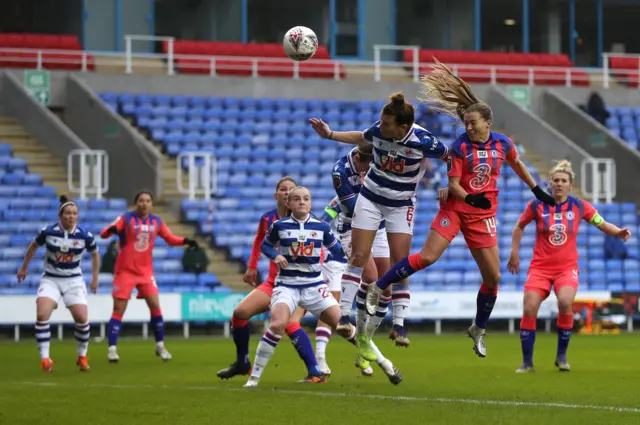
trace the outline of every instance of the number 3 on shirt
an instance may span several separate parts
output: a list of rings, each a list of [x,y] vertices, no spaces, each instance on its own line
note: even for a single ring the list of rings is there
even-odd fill
[[[478,190],[482,189],[487,186],[488,186],[491,181],[491,173],[492,169],[490,165],[485,163],[477,164],[473,169],[473,173],[475,173],[475,177],[470,180],[470,185],[473,189]]]

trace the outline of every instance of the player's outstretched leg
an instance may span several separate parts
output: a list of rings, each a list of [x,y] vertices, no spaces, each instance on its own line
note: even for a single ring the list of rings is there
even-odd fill
[[[326,358],[326,349],[331,336],[332,332],[330,328],[320,321],[319,320],[315,332],[315,341],[316,345],[315,356],[321,371],[326,375],[331,375],[331,370],[328,365]]]
[[[351,315],[354,299],[358,290],[364,272],[363,268],[348,265],[346,268],[341,281],[341,287],[342,291],[340,301],[341,317],[339,323],[335,331],[343,337],[348,339],[354,331],[354,327],[351,323]]]
[[[536,317],[531,317],[523,315],[520,324],[520,336],[523,359],[523,363],[516,371],[516,373],[526,373],[534,371],[533,357],[534,347],[536,336]]]
[[[568,363],[566,354],[571,336],[574,323],[573,314],[569,313],[566,314],[560,313],[557,320],[557,327],[558,339],[557,352],[555,364],[559,371],[564,372],[570,371],[570,364]]]
[[[36,321],[35,326],[35,335],[37,344],[41,359],[41,366],[43,370],[48,373],[52,371],[54,363],[50,357],[50,343],[51,337],[50,326],[48,321]]]
[[[314,353],[312,345],[308,335],[300,326],[299,322],[292,322],[285,327],[285,331],[290,338],[298,354],[305,364],[307,368],[308,376],[315,376],[322,375],[323,373],[319,366],[318,362]]]
[[[236,361],[228,367],[217,372],[217,376],[222,379],[230,379],[237,375],[247,375],[251,373],[251,364],[249,358],[249,351],[250,329],[249,322],[248,320],[240,319],[234,314],[232,317],[232,330],[231,330],[236,350]]]
[[[78,358],[76,364],[79,368],[80,371],[89,371],[90,369],[87,355],[90,338],[90,324],[88,321],[84,323],[76,323],[74,335],[76,341],[77,347],[77,352]]]
[[[391,296],[385,295],[384,294],[380,296],[378,306],[375,315],[369,317],[367,325],[367,331],[366,331],[370,338],[372,338],[374,334],[386,316],[388,311],[388,306],[391,301]]]
[[[371,339],[367,332],[367,323],[368,319],[365,308],[365,300],[369,288],[375,285],[362,281],[356,296],[357,324],[357,335],[356,337],[358,350],[358,354],[367,361],[376,361],[377,356],[373,348]]]
[[[114,311],[108,323],[107,329],[108,349],[108,361],[111,363],[117,363],[119,360],[119,356],[117,352],[117,345],[119,333],[121,329],[121,325],[123,314]]]
[[[387,376],[389,380],[392,384],[397,385],[402,381],[403,377],[402,373],[396,368],[390,360],[385,358],[373,341],[370,342],[372,349],[376,355],[376,361],[379,366],[384,372]]]
[[[252,370],[250,378],[244,386],[246,388],[254,388],[258,386],[262,374],[266,366],[273,355],[277,346],[281,339],[281,336],[269,329],[268,329],[263,335],[258,345],[253,369]]]
[[[156,355],[160,357],[164,361],[168,361],[172,359],[172,355],[166,350],[164,343],[164,323],[162,313],[160,308],[156,308],[151,310],[151,325],[153,329],[156,343]]]
[[[477,297],[477,308],[476,317],[473,323],[468,330],[468,336],[473,340],[474,344],[473,348],[477,355],[482,358],[486,357],[486,348],[485,339],[487,323],[495,304],[497,298],[498,286],[490,287],[483,282],[479,290]]]
[[[420,258],[420,253],[416,253],[404,258],[394,265],[391,268],[386,274],[379,278],[375,285],[370,285],[367,295],[365,305],[368,314],[372,316],[375,315],[379,301],[380,296],[382,295],[383,291],[393,284],[400,282],[418,271],[427,267]]]
[[[404,321],[408,314],[410,301],[410,291],[408,283],[394,283],[392,286],[392,303],[393,323],[391,331],[389,333],[389,338],[395,341],[396,346],[408,348],[410,342],[406,335],[406,331],[404,327]],[[380,305],[382,297],[380,296],[378,305]]]

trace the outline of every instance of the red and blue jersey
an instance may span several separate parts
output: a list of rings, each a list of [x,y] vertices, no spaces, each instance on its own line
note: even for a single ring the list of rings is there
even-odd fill
[[[539,269],[549,272],[558,272],[578,269],[577,233],[582,220],[591,221],[597,213],[596,209],[587,201],[568,196],[566,201],[553,207],[535,199],[529,203],[518,221],[523,228],[533,220],[536,224],[536,239],[533,258],[530,264],[530,269]]]
[[[463,189],[470,194],[484,193],[491,202],[492,208],[486,211],[471,206],[463,200],[453,196],[449,197],[445,208],[454,211],[479,215],[495,216],[498,205],[497,196],[498,198],[497,178],[499,177],[501,168],[504,162],[516,159],[519,155],[511,139],[503,134],[495,132],[490,132],[488,140],[482,143],[471,142],[466,133],[460,136],[450,147],[448,177],[460,177],[460,184]]]
[[[261,247],[267,233],[272,224],[278,220],[277,208],[263,214],[260,219],[258,224],[258,228],[256,232],[248,265],[248,269],[257,269],[258,264],[261,254]],[[268,274],[267,282],[273,284],[275,283],[275,278],[278,273],[278,268],[274,261],[270,261],[269,276]]]
[[[120,243],[120,251],[116,259],[114,273],[129,273],[142,276],[153,275],[153,264],[152,251],[154,247],[156,237],[159,236],[172,246],[184,245],[185,238],[173,235],[168,227],[160,217],[150,214],[144,218],[140,217],[137,212],[129,212],[120,216],[111,224],[101,231],[101,238],[107,238],[112,235],[107,230],[112,227],[116,228]]]

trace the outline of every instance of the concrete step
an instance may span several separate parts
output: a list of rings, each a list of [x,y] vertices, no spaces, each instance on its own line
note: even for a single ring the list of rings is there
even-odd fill
[[[18,156],[24,158],[29,166],[57,167],[64,168],[58,159],[52,157],[47,153],[34,153],[27,151],[18,153],[14,149],[14,153]]]
[[[374,68],[369,65],[344,64],[345,72],[345,79],[349,81],[367,81],[374,82],[375,77]],[[387,82],[411,82],[413,79],[411,74],[401,66],[386,66],[381,68],[380,81]]]
[[[157,58],[132,58],[132,69],[135,74],[149,74],[166,75],[167,73],[166,63],[161,59]],[[123,57],[103,56],[97,55],[93,57],[96,67],[96,71],[102,73],[125,73],[126,69],[126,64]]]

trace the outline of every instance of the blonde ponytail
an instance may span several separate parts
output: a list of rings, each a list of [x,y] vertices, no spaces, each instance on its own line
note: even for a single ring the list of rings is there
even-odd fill
[[[572,168],[571,162],[567,160],[561,160],[552,168],[549,174],[549,180],[552,180],[553,174],[560,172],[567,174],[570,179],[570,181],[572,184],[575,178],[575,174]]]
[[[457,76],[444,64],[434,57],[435,64],[427,74],[421,77],[422,87],[420,91],[421,95],[419,99],[429,105],[433,110],[464,121],[464,114],[468,112],[479,112],[482,118],[488,121],[492,119],[492,112],[490,107],[475,96],[470,86],[464,80]]]

